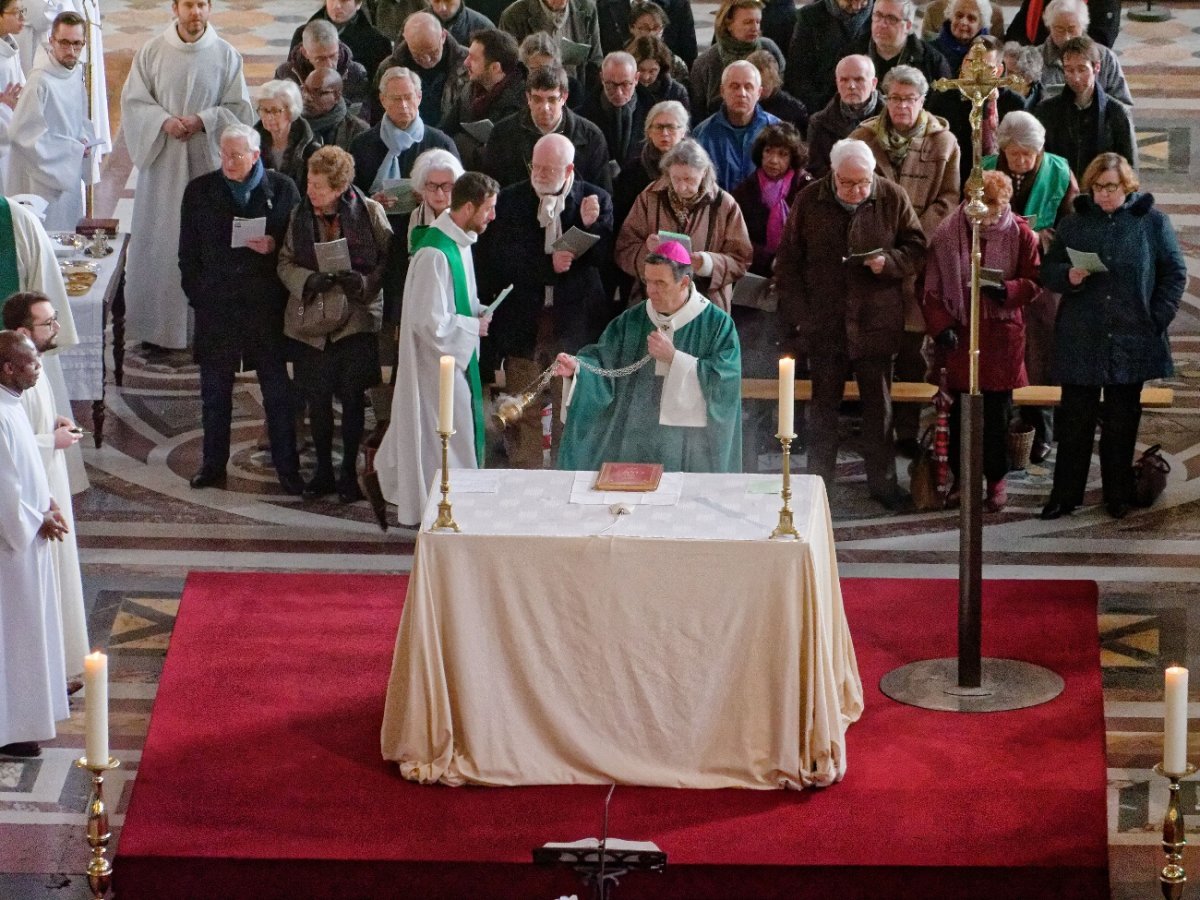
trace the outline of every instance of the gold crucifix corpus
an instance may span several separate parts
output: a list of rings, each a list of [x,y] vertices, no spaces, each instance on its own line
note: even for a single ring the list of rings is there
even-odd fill
[[[939,91],[957,89],[972,105],[970,120],[972,131],[972,169],[964,192],[970,197],[965,212],[972,225],[971,279],[969,383],[971,394],[979,394],[979,305],[981,260],[979,246],[979,226],[988,211],[983,199],[983,182],[981,164],[983,107],[988,97],[1002,87],[1017,87],[1025,82],[1017,75],[997,75],[995,65],[988,60],[989,50],[980,42],[972,45],[965,59],[957,79],[937,79],[932,86]]]

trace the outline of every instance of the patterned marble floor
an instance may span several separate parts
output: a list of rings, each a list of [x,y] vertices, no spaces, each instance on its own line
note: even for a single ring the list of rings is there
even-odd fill
[[[200,441],[197,372],[185,355],[151,365],[130,348],[124,388],[109,387],[105,446],[84,452],[92,487],[75,499],[92,640],[110,651],[113,745],[124,765],[113,777],[117,827],[128,800],[185,574],[198,569],[244,570],[407,571],[414,535],[400,528],[381,536],[364,504],[304,503],[277,492],[266,458],[254,448],[262,405],[252,378],[239,382],[235,410],[234,457],[228,490],[191,491],[185,480],[197,467]],[[1200,286],[1193,279],[1171,336],[1178,369],[1175,407],[1146,414],[1140,442],[1163,444],[1172,466],[1169,488],[1156,507],[1115,523],[1094,507],[1058,522],[1041,522],[1035,514],[1047,491],[1050,467],[1033,467],[1013,478],[1010,509],[985,520],[985,578],[1093,578],[1100,583],[1099,615],[1108,740],[1110,852],[1114,899],[1155,896],[1164,787],[1149,770],[1160,754],[1161,668],[1175,661],[1200,664],[1200,608],[1190,602],[1200,575],[1200,419]],[[1117,46],[1134,90],[1144,184],[1174,219],[1193,275],[1200,274],[1200,194],[1195,187],[1200,143],[1200,8],[1174,4],[1175,18],[1161,25],[1126,23]],[[81,876],[86,859],[82,828],[85,785],[70,763],[82,746],[82,698],[74,698],[72,717],[39,761],[0,761],[0,898],[87,897]],[[832,499],[841,570],[847,577],[957,575],[957,519],[950,513],[889,517],[864,500],[860,461],[847,451]],[[279,0],[271,5],[227,0],[213,13],[216,27],[245,54],[249,79],[261,83],[281,57],[292,31],[315,7],[315,0]],[[106,45],[114,68],[170,19],[164,0],[109,0],[104,4]],[[111,160],[99,210],[127,217],[137,180],[120,148]],[[694,3],[705,43],[715,2]],[[1185,810],[1197,810],[1196,788],[1185,786]],[[1199,689],[1190,710],[1200,718]]]

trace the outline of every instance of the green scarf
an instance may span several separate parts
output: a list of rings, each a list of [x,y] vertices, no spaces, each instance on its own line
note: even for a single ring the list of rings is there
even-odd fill
[[[761,40],[746,42],[737,40],[728,34],[721,34],[716,39],[717,46],[723,69],[733,62],[745,59],[751,53],[761,48]]]
[[[20,290],[18,265],[12,216],[8,199],[0,197],[0,310],[7,298]]]
[[[1024,217],[1035,217],[1032,226],[1035,230],[1050,228],[1054,226],[1059,207],[1070,186],[1070,172],[1066,159],[1055,154],[1042,152],[1042,159],[1023,212]],[[993,154],[982,159],[981,166],[983,170],[994,170],[997,166],[997,155]]]
[[[886,110],[873,120],[873,130],[876,138],[896,169],[900,168],[910,149],[913,141],[924,137],[931,117],[927,111],[922,110],[913,126],[906,134],[902,134],[893,127],[889,116]]]
[[[459,245],[438,227],[415,228],[412,238],[412,253],[424,247],[436,249],[445,255],[451,271],[454,291],[455,312],[463,316],[472,317],[471,301]],[[475,448],[477,464],[481,469],[484,464],[485,433],[483,412],[482,387],[477,353],[473,353],[467,367],[467,378],[471,393],[474,424]]]

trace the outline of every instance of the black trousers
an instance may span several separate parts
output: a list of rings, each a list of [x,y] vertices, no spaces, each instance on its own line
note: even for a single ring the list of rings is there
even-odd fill
[[[1058,449],[1056,458],[1051,499],[1063,505],[1078,506],[1083,500],[1097,423],[1101,427],[1100,454],[1103,497],[1105,503],[1130,503],[1134,495],[1133,459],[1141,414],[1140,396],[1143,382],[1131,384],[1096,386],[1062,385],[1062,401],[1057,416]]]
[[[298,475],[299,471],[291,384],[282,354],[262,353],[253,361],[261,390],[271,448],[272,462],[279,476]],[[230,456],[232,399],[237,367],[235,363],[227,359],[200,363],[203,439],[203,468],[207,471],[224,472]]]
[[[838,410],[843,398],[846,377],[852,371],[859,387],[862,414],[861,449],[865,464],[869,493],[884,497],[896,490],[895,459],[892,438],[892,407],[890,393],[893,360],[891,356],[864,357],[852,362],[842,353],[810,354],[809,360],[812,382],[812,399],[808,408],[807,435],[808,440],[807,473],[821,476],[829,486],[835,477],[838,442]]]
[[[1012,410],[1012,391],[982,391],[983,411],[982,464],[985,478],[988,482],[996,482],[1004,479],[1009,469],[1007,438]],[[961,394],[955,394],[950,413],[949,430],[948,463],[956,479],[959,475],[962,407]]]
[[[309,404],[310,428],[317,460],[317,475],[333,475],[332,449],[334,427],[333,398],[337,398],[341,406],[341,434],[343,446],[342,475],[353,478],[356,474],[358,454],[365,426],[365,390],[380,383],[380,373],[377,334],[364,332],[349,335],[318,350],[306,344],[298,344],[294,363],[297,380]]]

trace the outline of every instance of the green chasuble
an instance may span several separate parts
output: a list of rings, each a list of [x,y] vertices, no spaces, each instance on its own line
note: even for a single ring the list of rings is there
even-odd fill
[[[1042,162],[1030,191],[1023,214],[1027,217],[1034,217],[1031,227],[1037,231],[1054,226],[1060,203],[1070,187],[1070,171],[1066,159],[1058,155],[1050,153],[1042,153]],[[981,169],[986,170],[996,170],[998,156],[994,154],[984,157],[981,161]]]
[[[8,199],[0,197],[0,309],[8,297],[20,290],[20,284],[12,216]]]
[[[430,247],[438,250],[446,256],[452,277],[454,293],[455,310],[458,315],[473,317],[474,313],[471,308],[471,300],[459,245],[438,227],[422,227],[413,230],[411,253],[423,247]],[[471,393],[474,424],[475,452],[478,467],[484,468],[485,434],[482,386],[477,353],[473,353],[466,370],[467,378]]]
[[[697,317],[673,334],[675,348],[697,358],[696,373],[707,407],[707,424],[703,427],[666,426],[658,423],[664,376],[656,375],[653,359],[632,375],[621,378],[602,377],[580,367],[568,410],[557,466],[566,470],[598,470],[604,461],[661,463],[666,471],[709,472],[741,472],[741,355],[736,329],[730,316],[709,302]],[[621,314],[607,326],[597,343],[583,348],[575,356],[607,370],[632,364],[646,355],[647,339],[653,327],[643,302]]]

